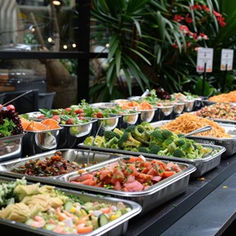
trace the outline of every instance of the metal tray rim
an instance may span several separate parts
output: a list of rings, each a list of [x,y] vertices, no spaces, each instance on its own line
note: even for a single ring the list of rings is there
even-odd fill
[[[84,185],[80,184],[74,184],[67,181],[64,179],[66,178],[76,174],[78,175],[78,171],[72,172],[59,177],[56,179],[64,183],[69,186],[78,188],[79,189],[94,191],[107,194],[112,194],[117,196],[128,197],[141,197],[150,195],[155,194],[155,193],[172,184],[196,171],[196,167],[186,163],[175,162],[175,163],[183,165],[185,165],[187,168],[176,174],[157,183],[150,188],[146,190],[137,192],[128,192],[113,190],[102,188],[91,186]],[[102,168],[103,167],[111,163],[117,162],[118,160],[128,158],[127,156],[122,156],[117,158],[103,162],[102,162],[100,166],[96,165],[83,169],[88,173]],[[148,160],[154,160],[151,158],[145,158]],[[165,160],[169,162],[171,161]]]
[[[138,203],[128,200],[122,199],[118,199],[114,197],[106,196],[100,196],[90,193],[79,192],[74,190],[71,190],[59,187],[54,188],[59,189],[64,192],[67,193],[73,194],[77,196],[81,195],[85,195],[93,197],[100,198],[99,200],[112,202],[114,203],[120,201],[132,207],[131,211],[128,212],[115,220],[110,222],[103,226],[102,226],[88,234],[84,234],[84,235],[93,236],[101,235],[118,226],[126,222],[131,218],[141,212],[142,208]],[[35,228],[28,226],[26,224],[8,220],[0,219],[0,224],[2,223],[6,225],[14,226],[18,226],[14,228],[20,228],[23,230],[25,229],[32,232],[39,232],[43,234],[44,235],[63,235],[65,234],[60,234],[56,233],[56,234],[52,231],[47,230],[43,229]],[[10,181],[14,180],[15,179],[0,176],[0,179]],[[66,234],[69,235],[79,235],[77,234]]]
[[[220,151],[213,155],[210,154],[205,157],[197,159],[177,158],[179,157],[169,156],[163,156],[155,154],[138,152],[134,152],[123,150],[118,149],[102,148],[94,146],[87,146],[82,143],[77,146],[86,149],[97,151],[101,151],[117,153],[129,155],[139,155],[137,154],[143,155],[147,157],[154,158],[161,158],[161,159],[177,161],[182,162],[193,164],[199,162],[207,162],[213,159],[222,154],[226,151],[226,148],[222,146],[209,144],[198,143],[202,145],[202,146],[209,147],[216,149],[220,149]]]
[[[197,138],[202,139],[216,141],[235,141],[236,143],[236,135],[235,137],[227,138],[219,138],[207,136],[200,136],[190,135],[189,137],[193,138]],[[155,122],[151,123],[151,125],[157,124],[162,122],[167,123],[171,122],[173,120],[162,120]],[[229,123],[228,125],[230,125]],[[236,128],[235,129],[236,131]]]

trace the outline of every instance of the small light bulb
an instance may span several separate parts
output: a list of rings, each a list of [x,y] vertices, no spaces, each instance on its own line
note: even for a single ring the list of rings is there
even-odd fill
[[[58,0],[54,0],[52,1],[53,5],[60,6],[61,4],[62,3]]]
[[[69,47],[67,45],[63,45],[63,49],[67,50],[66,49]]]
[[[48,40],[49,44],[50,43],[53,41],[51,37],[49,37]]]
[[[74,43],[72,45],[73,48],[76,48],[77,45]]]
[[[35,28],[33,27],[31,30],[32,34],[33,33],[35,32]]]
[[[108,42],[105,46],[106,48],[110,48],[108,47],[110,46]]]

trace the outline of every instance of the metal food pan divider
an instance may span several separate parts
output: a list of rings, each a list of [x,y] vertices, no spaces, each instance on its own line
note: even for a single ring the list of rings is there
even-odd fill
[[[180,162],[191,164],[197,168],[197,170],[190,176],[193,177],[199,177],[218,166],[219,165],[221,160],[221,156],[225,151],[225,147],[215,145],[207,144],[201,144],[205,147],[213,148],[213,150],[214,150],[218,149],[219,151],[213,155],[210,154],[203,158],[199,159],[193,159],[181,158],[170,156],[164,156],[148,153],[134,152],[116,149],[102,148],[94,146],[87,146],[83,144],[79,144],[79,148],[90,149],[95,151],[106,152],[122,154],[135,156],[140,155],[142,155],[149,158],[165,160]]]

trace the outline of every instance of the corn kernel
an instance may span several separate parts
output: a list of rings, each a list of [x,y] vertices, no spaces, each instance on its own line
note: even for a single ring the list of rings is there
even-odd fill
[[[117,219],[119,216],[117,215],[111,215],[110,218],[112,221]]]
[[[70,210],[71,213],[75,213],[76,212],[76,208],[74,207],[73,206]]]

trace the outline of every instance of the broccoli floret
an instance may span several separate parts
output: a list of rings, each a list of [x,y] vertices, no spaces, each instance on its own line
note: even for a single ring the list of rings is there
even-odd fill
[[[170,144],[174,142],[174,138],[172,137],[167,138],[162,144],[162,147],[165,148],[167,148]]]
[[[116,133],[113,131],[105,131],[104,134],[105,140],[108,141],[115,137],[118,139],[120,139],[120,135]]]
[[[180,138],[184,137],[184,134],[178,134],[177,136]]]
[[[132,137],[131,133],[127,132],[124,132],[123,136],[120,139],[118,143],[118,145],[120,148],[133,147],[138,147],[142,144],[141,143]]]
[[[109,147],[112,149],[119,149],[118,144],[113,144]]]
[[[194,151],[194,146],[190,143],[192,142],[186,142],[182,147],[181,145],[181,149],[185,152],[188,153],[192,153],[190,152]]]
[[[185,157],[185,155],[183,151],[181,149],[177,148],[178,149],[175,149],[172,155],[176,157]]]
[[[121,137],[124,133],[122,130],[116,128],[112,131],[115,133],[116,133]]]
[[[160,150],[158,153],[158,155],[169,156],[170,155],[168,151],[168,149],[163,149],[165,150]]]
[[[125,132],[133,132],[134,128],[135,130],[135,125],[130,125],[132,126],[128,126],[125,130]]]
[[[93,136],[91,136],[87,137],[84,141],[84,144],[88,146],[92,146],[94,138]]]
[[[168,145],[167,150],[168,148],[169,153],[173,153],[176,149],[177,148],[174,142],[172,142],[172,143]]]
[[[114,145],[117,145],[118,146],[119,139],[117,137],[113,137],[113,138],[109,140],[106,144],[106,147],[110,148]]]
[[[162,133],[160,129],[155,129],[150,135],[150,141],[159,144],[157,145],[161,145],[164,140],[163,135],[162,137]]]
[[[180,138],[176,140],[175,143],[177,146],[183,146],[185,143],[185,139],[181,138]]]
[[[164,129],[166,130],[162,130],[162,135],[164,139],[166,139],[174,135],[173,134],[171,131]]]
[[[149,135],[148,135],[143,126],[139,125],[135,127],[131,132],[133,137],[137,140],[145,144],[148,144],[149,139]]]
[[[143,122],[138,126],[142,126],[146,131],[153,131],[154,130],[153,126],[149,125],[151,124],[147,122]]]
[[[150,152],[149,148],[145,147],[139,147],[138,150],[139,152],[148,153]]]
[[[151,143],[149,146],[150,153],[156,154],[161,150],[159,146],[155,143]]]
[[[125,147],[124,149],[125,151],[138,152],[138,149],[133,147]]]

